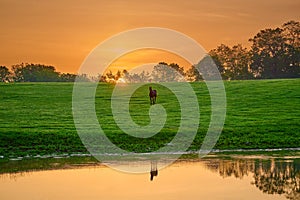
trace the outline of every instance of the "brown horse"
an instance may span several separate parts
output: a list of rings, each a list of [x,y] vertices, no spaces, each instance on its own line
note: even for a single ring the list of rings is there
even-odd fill
[[[152,90],[152,87],[149,87],[149,93],[150,101],[150,105],[154,105],[156,103],[157,91],[156,90]]]

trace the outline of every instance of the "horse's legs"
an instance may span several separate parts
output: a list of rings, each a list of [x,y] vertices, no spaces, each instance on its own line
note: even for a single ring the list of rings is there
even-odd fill
[[[150,97],[150,105],[154,105],[156,102],[156,97]]]

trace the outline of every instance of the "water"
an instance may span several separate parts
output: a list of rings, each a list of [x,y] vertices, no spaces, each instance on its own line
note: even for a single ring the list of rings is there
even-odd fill
[[[299,156],[286,157],[262,156],[232,156],[213,156],[201,160],[197,159],[193,159],[181,160],[159,171],[157,176],[153,176],[153,181],[150,180],[150,169],[155,170],[155,163],[145,161],[143,165],[149,165],[149,173],[143,174],[130,174],[117,171],[95,162],[91,158],[71,161],[67,159],[41,159],[34,161],[11,161],[5,164],[0,164],[0,200],[9,200],[20,199],[24,200],[47,199],[51,200],[70,199],[77,200],[122,199],[128,199],[132,200],[139,199],[149,200],[158,199],[180,199],[241,200],[260,199],[267,200],[285,199],[300,200],[300,160]]]

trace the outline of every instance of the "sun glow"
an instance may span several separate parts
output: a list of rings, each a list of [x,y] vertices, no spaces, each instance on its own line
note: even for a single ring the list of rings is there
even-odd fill
[[[126,83],[126,80],[123,78],[119,78],[117,81],[117,83]]]
[[[122,56],[109,65],[106,71],[107,72],[110,70],[115,73],[119,70],[121,71],[125,69],[129,71],[139,66],[143,65],[147,63],[154,63],[158,64],[160,62],[172,63],[176,63],[185,68],[186,69],[190,67],[192,65],[188,61],[178,55],[175,54],[167,51],[156,49],[141,49],[143,50],[139,50],[131,52]],[[139,69],[134,69],[137,70]]]

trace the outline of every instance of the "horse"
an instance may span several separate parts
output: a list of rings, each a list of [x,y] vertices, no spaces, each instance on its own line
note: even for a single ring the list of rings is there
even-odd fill
[[[152,90],[152,87],[149,87],[149,93],[150,101],[150,105],[154,105],[156,103],[157,91],[156,90]]]

